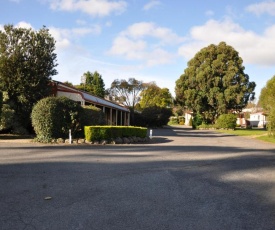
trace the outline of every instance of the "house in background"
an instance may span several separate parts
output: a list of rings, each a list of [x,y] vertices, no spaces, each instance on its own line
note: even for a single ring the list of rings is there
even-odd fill
[[[257,112],[255,113],[251,113],[250,116],[250,126],[253,127],[257,127],[262,128],[266,126],[267,120],[267,115],[263,112]]]
[[[105,113],[105,117],[108,125],[116,125],[129,126],[130,124],[130,110],[124,106],[115,103],[96,96],[90,94],[84,91],[76,89],[76,88],[69,86],[66,84],[56,81],[52,81],[53,89],[53,95],[59,97],[66,97],[74,101],[75,101],[79,102],[82,106],[87,105],[92,105],[99,108]]]
[[[185,112],[185,125],[188,126],[189,126],[190,119],[193,119],[193,112]]]

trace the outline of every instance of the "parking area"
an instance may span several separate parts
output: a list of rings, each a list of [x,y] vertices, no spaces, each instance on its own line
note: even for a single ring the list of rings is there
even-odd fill
[[[115,229],[119,230],[124,229],[212,229],[275,229],[275,145],[269,144],[251,139],[207,131],[192,130],[184,127],[173,127],[162,129],[153,129],[153,138],[150,143],[126,145],[46,145],[30,143],[6,142],[0,142],[0,229]]]

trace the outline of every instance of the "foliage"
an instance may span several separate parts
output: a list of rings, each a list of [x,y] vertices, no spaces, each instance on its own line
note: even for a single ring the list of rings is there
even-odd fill
[[[269,136],[275,138],[275,108],[273,107],[270,111],[268,117],[267,127]]]
[[[168,124],[169,125],[178,125],[179,124],[178,117],[170,117]]]
[[[199,125],[200,126],[203,122],[203,116],[199,114],[195,114],[195,115],[192,120],[192,127],[193,129],[197,129]]]
[[[65,83],[63,84],[70,86],[70,87],[74,87],[73,83],[69,82],[70,81],[66,81],[62,83]]]
[[[253,99],[254,97],[255,82],[250,82],[248,75],[244,73],[244,68],[242,59],[239,57],[238,52],[224,42],[222,42],[217,45],[210,45],[202,49],[188,62],[188,66],[180,77],[176,82],[176,100],[185,105],[195,113],[202,114],[204,120],[212,124],[219,115],[226,113],[230,110],[235,110],[239,111],[247,105],[248,101]]]
[[[3,93],[4,92],[0,91],[0,119],[1,121],[1,116],[3,104]]]
[[[99,108],[89,105],[91,106],[83,106],[84,110],[82,114],[82,117],[81,122],[83,127],[85,126],[102,125],[106,125],[106,121],[104,112]]]
[[[184,110],[181,106],[177,106],[175,109],[175,114],[178,116],[183,116],[184,114]]]
[[[94,95],[99,97],[104,98],[105,94],[105,85],[101,75],[96,71],[93,73],[92,73],[89,71],[85,72],[82,77],[84,81],[79,85],[75,87],[77,88],[86,91]]]
[[[48,29],[44,27],[38,31],[24,28],[16,28],[12,25],[5,25],[4,30],[0,31],[0,90],[7,92],[9,99],[7,102],[10,106],[12,110],[15,110],[17,122],[22,126],[29,129],[31,126],[30,116],[33,105],[42,98],[49,95],[51,89],[49,84],[52,76],[58,74],[55,69],[56,65],[55,42],[50,34]]]
[[[131,124],[133,125],[137,125],[149,127],[161,127],[169,122],[169,119],[172,115],[172,110],[168,108],[166,108],[154,106],[155,107],[150,107],[146,108],[140,113],[136,113],[135,116],[135,124]]]
[[[185,123],[185,117],[184,116],[180,116],[178,117],[179,123],[180,125],[184,125]]]
[[[216,128],[221,129],[235,129],[236,127],[237,116],[234,114],[224,114],[220,115],[216,121],[215,126]]]
[[[267,126],[269,133],[269,135],[275,137],[275,94],[275,76],[273,76],[268,82],[267,80],[266,86],[263,88],[262,88],[259,100],[259,103],[264,109],[267,112],[268,116],[268,121]]]
[[[156,106],[161,107],[170,107],[172,102],[172,96],[168,88],[162,88],[158,87],[154,82],[152,83],[145,84],[145,88],[146,87],[140,94],[141,99],[139,103],[141,108],[144,109],[144,108]]]
[[[71,129],[72,135],[76,134],[80,131],[81,127],[81,117],[83,109],[78,103],[67,98],[61,97],[48,97],[39,101],[34,107],[31,116],[34,129],[37,136],[37,141],[47,142],[54,138],[64,138],[68,137],[69,129]]]
[[[275,76],[274,76],[269,80],[268,80],[265,87],[263,88],[262,88],[259,100],[259,104],[264,108],[266,112],[270,112],[275,106]]]
[[[119,80],[117,79],[112,82],[111,87],[111,88],[107,90],[110,98],[111,99],[118,102],[123,104],[129,107],[135,108],[136,104],[139,102],[140,98],[140,93],[145,87],[142,81],[137,80],[134,78],[129,78],[128,81],[127,81],[123,79]]]
[[[147,133],[147,128],[128,126],[85,126],[84,133],[85,131],[85,138],[86,140],[91,142],[92,141],[109,140],[114,139],[120,137],[133,137],[133,136],[142,138],[146,137]]]
[[[13,109],[12,110],[8,104],[3,104],[2,111],[2,113],[0,123],[0,131],[10,131],[14,128],[15,120],[15,111]]]

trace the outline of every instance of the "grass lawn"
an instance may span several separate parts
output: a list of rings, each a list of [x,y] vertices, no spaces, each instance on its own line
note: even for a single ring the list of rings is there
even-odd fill
[[[235,130],[218,130],[218,132],[220,132],[234,135],[241,136],[246,136],[260,140],[268,142],[275,143],[275,138],[273,137],[268,136],[268,131],[263,129],[238,129],[238,128]]]

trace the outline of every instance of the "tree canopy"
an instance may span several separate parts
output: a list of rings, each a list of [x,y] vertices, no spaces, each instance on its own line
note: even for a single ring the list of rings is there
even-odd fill
[[[79,89],[89,92],[94,95],[100,97],[104,98],[105,94],[105,85],[101,75],[96,71],[93,73],[89,71],[85,72],[82,77],[83,81],[79,86],[75,86]]]
[[[264,111],[268,114],[268,121],[267,125],[269,132],[270,135],[274,137],[275,137],[275,76],[273,76],[268,82],[267,80],[266,86],[263,88],[262,88],[259,100],[259,104],[263,107]]]
[[[161,88],[156,85],[156,83],[152,82],[144,85],[146,87],[140,94],[141,99],[139,103],[141,108],[144,109],[144,108],[157,106],[158,107],[167,107],[171,106],[172,100],[172,96],[168,88]]]
[[[186,106],[194,112],[202,115],[205,121],[212,122],[212,124],[219,115],[227,113],[231,110],[235,110],[240,111],[247,105],[248,101],[254,99],[254,90],[256,86],[255,82],[250,82],[249,77],[244,71],[243,61],[236,50],[224,42],[222,42],[217,45],[212,44],[200,50],[188,63],[188,65],[184,72],[176,82],[175,93],[176,91],[176,100]]]
[[[262,88],[259,99],[259,104],[263,107],[265,111],[270,112],[274,107],[275,109],[275,76],[269,80],[268,82],[267,80],[266,86],[263,88]]]
[[[29,128],[31,123],[30,115],[33,105],[39,100],[49,95],[51,91],[50,84],[51,76],[58,74],[55,68],[57,66],[55,50],[55,42],[53,38],[46,27],[36,31],[32,29],[21,28],[17,28],[12,25],[5,25],[3,30],[0,33],[0,91],[4,91],[8,93],[8,98],[7,102],[11,108],[15,110],[18,121],[24,128]]]
[[[134,108],[137,103],[139,102],[140,98],[140,93],[145,87],[145,86],[142,81],[137,80],[134,78],[129,78],[128,81],[121,79],[122,80],[117,79],[112,82],[111,87],[109,90],[108,88],[109,96],[114,100],[124,104],[129,107]]]

